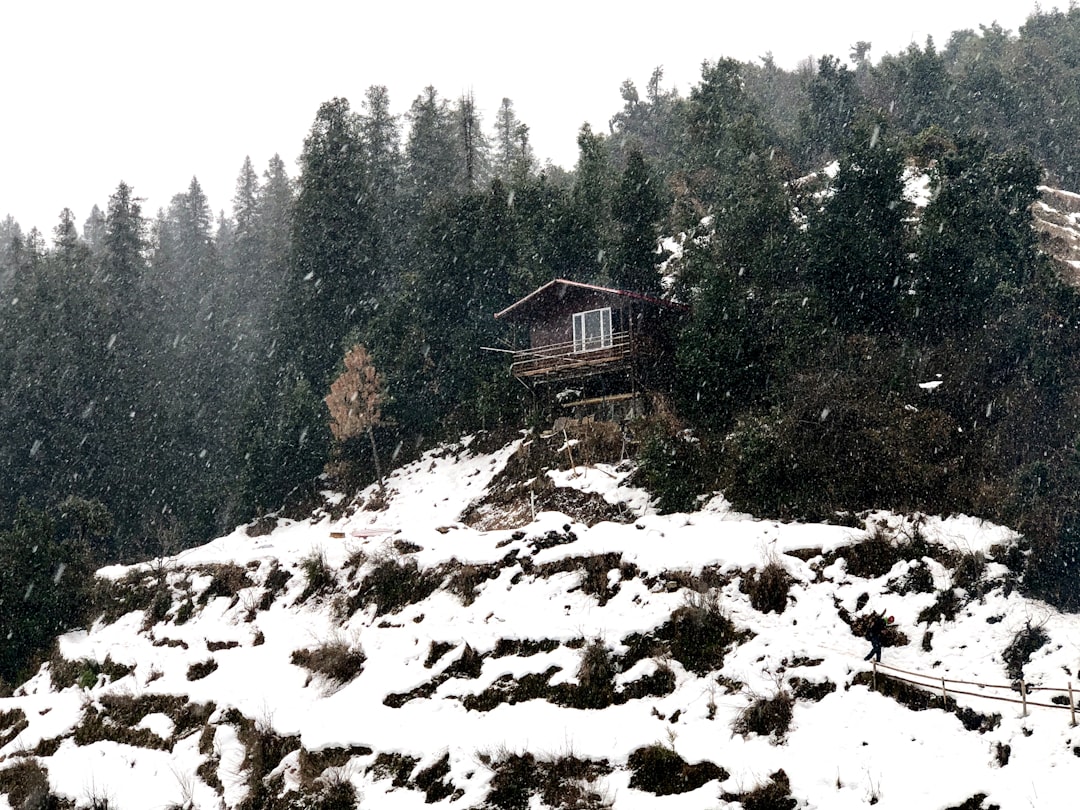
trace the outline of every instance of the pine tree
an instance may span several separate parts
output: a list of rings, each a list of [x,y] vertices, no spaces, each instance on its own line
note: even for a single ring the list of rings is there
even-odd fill
[[[300,157],[299,193],[293,211],[292,264],[288,298],[279,314],[279,338],[316,391],[327,384],[344,335],[362,326],[373,310],[380,281],[376,276],[377,258],[372,252],[376,226],[371,207],[364,202],[372,199],[371,179],[364,165],[364,147],[358,128],[358,122],[345,99],[335,99],[321,105]]]
[[[426,206],[436,205],[452,194],[464,190],[464,172],[459,155],[460,148],[453,114],[447,102],[439,98],[434,87],[429,86],[414,101],[406,116],[410,125],[404,154],[403,191],[412,220],[418,217]]]
[[[532,173],[535,161],[528,139],[528,126],[518,119],[511,99],[503,97],[499,110],[496,115],[493,163],[494,175],[509,186],[523,185]]]
[[[617,233],[611,270],[612,283],[622,288],[646,294],[657,295],[662,291],[658,265],[663,258],[659,252],[660,225],[665,209],[664,200],[658,189],[659,183],[652,174],[639,151],[631,150],[613,197],[612,208]]]
[[[882,123],[867,122],[861,123],[851,140],[853,149],[841,156],[839,169],[822,209],[811,216],[807,235],[809,248],[808,276],[826,300],[838,323],[844,328],[880,332],[893,329],[900,314],[900,304],[911,284],[908,258],[910,237],[906,223],[910,206],[903,196],[903,154]]]

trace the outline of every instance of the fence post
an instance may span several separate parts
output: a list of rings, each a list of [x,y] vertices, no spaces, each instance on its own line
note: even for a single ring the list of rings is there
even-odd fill
[[[1072,685],[1070,680],[1068,684],[1069,701],[1071,717],[1071,726],[1075,727],[1077,725]]]
[[[876,693],[877,689],[877,666],[878,662],[876,660],[872,660],[872,681],[873,689]]]
[[[941,678],[942,693],[943,701],[947,704],[947,698],[946,683],[944,677]]]
[[[1027,717],[1026,687],[1026,684],[1022,678],[1020,681],[1020,689],[1022,700],[1023,712],[1022,716]]]

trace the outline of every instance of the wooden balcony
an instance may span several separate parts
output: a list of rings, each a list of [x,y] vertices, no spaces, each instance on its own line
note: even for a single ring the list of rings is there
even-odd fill
[[[575,351],[574,341],[515,351],[511,365],[511,373],[518,378],[548,377],[557,378],[566,378],[589,375],[614,369],[627,363],[632,354],[632,344],[630,332],[613,333],[610,346]]]

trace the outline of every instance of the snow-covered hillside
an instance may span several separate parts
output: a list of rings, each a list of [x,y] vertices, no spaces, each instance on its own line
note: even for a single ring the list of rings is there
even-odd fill
[[[1028,684],[1066,689],[1080,663],[1080,621],[1019,596],[1007,565],[1012,532],[973,519],[870,517],[869,529],[765,522],[731,512],[719,495],[696,514],[656,515],[645,492],[629,485],[629,465],[578,466],[585,453],[557,447],[565,469],[514,479],[526,451],[521,441],[487,454],[464,442],[429,454],[389,476],[385,496],[372,487],[351,503],[333,496],[313,519],[244,529],[168,560],[102,570],[104,619],[59,639],[59,655],[0,705],[0,787],[14,808],[47,792],[69,802],[119,809],[168,807],[343,807],[402,808],[542,807],[697,810],[723,807],[892,808],[1064,807],[1071,803],[1080,764],[1080,729],[1072,728],[1062,692],[1032,692],[1033,707],[987,699],[992,694],[1018,699],[1019,693],[951,682],[1010,685],[1020,672]],[[942,681],[906,689],[879,672],[876,692],[857,618],[873,609],[896,616],[883,664],[950,680],[945,689],[978,693],[941,700]],[[1036,639],[1047,638],[1028,661],[1014,639]],[[792,706],[789,727],[768,730]]]

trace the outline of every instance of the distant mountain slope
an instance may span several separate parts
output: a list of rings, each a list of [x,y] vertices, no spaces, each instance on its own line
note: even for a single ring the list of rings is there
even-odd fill
[[[101,619],[89,629],[60,637],[57,656],[0,705],[0,787],[12,808],[48,791],[64,806],[155,807],[448,807],[700,808],[704,807],[945,808],[984,794],[986,805],[1064,807],[1073,795],[1080,741],[1067,710],[989,701],[991,693],[1018,698],[1007,686],[1017,679],[1058,691],[1032,693],[1032,702],[1062,701],[1076,670],[1080,617],[1061,615],[1015,592],[1015,533],[974,519],[870,516],[870,531],[833,525],[781,524],[732,513],[720,496],[694,514],[656,515],[627,465],[571,466],[564,447],[532,437],[487,454],[469,440],[432,452],[389,476],[385,495],[370,487],[353,501],[329,493],[323,511],[304,521],[280,520],[270,532],[252,537],[243,529],[170,559],[102,570]],[[859,625],[872,609],[896,616],[886,636],[884,664],[932,676],[924,690],[888,681],[882,668],[876,693]],[[941,678],[1004,685],[1004,690],[950,683],[943,703]],[[563,464],[535,477],[518,472],[561,459]],[[501,509],[508,525],[487,530]]]

